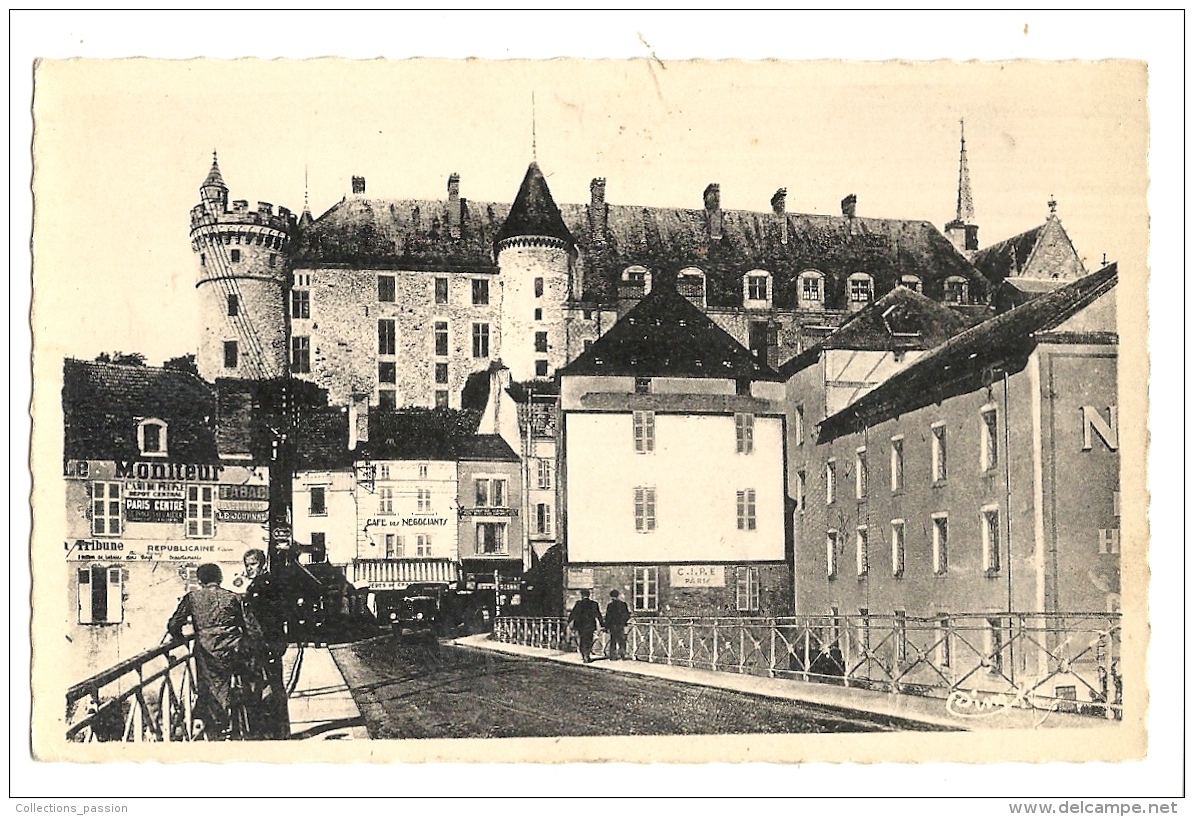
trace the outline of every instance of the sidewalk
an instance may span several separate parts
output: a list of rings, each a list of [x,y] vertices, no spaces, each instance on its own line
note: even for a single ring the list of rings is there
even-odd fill
[[[982,716],[961,717],[948,712],[945,700],[911,695],[902,695],[802,681],[697,669],[636,661],[609,661],[599,657],[591,664],[585,665],[577,654],[491,641],[487,633],[456,639],[452,643],[461,646],[575,665],[588,670],[623,673],[727,690],[912,721],[946,729],[967,731],[1016,728],[1084,728],[1111,727],[1119,722],[1062,713],[1049,713],[1016,708],[995,707]]]
[[[369,739],[363,720],[344,679],[327,647],[304,647],[301,652],[292,644],[283,659],[283,678],[290,680],[296,661],[299,661],[297,685],[288,700],[292,740],[350,740]]]

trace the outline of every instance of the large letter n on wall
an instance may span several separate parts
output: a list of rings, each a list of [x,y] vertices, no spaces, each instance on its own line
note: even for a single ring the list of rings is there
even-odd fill
[[[1080,410],[1082,415],[1083,444],[1082,450],[1087,451],[1092,449],[1092,430],[1101,439],[1108,449],[1114,451],[1118,451],[1118,415],[1117,406],[1109,406],[1109,421],[1105,421],[1099,411],[1094,406],[1082,406]]]

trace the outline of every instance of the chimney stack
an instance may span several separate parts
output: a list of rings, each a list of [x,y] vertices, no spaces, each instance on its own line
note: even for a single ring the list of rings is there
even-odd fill
[[[355,195],[363,195],[366,189],[365,182],[365,177],[361,176],[352,176],[352,193]]]
[[[591,180],[590,187],[591,199],[589,216],[590,222],[590,233],[593,240],[597,242],[605,241],[608,225],[608,211],[605,199],[606,187],[606,178],[598,177]]]
[[[856,212],[857,196],[853,192],[841,200],[841,210],[844,217],[852,219],[856,217]]]
[[[369,395],[361,393],[353,393],[348,406],[348,447],[350,451],[355,451],[358,443],[369,442]]]
[[[786,245],[788,242],[788,224],[786,218],[786,200],[787,192],[786,188],[779,188],[771,199],[772,212],[779,218],[780,226],[781,243]]]
[[[720,186],[716,182],[707,186],[703,195],[709,230],[709,239],[719,241],[722,237],[722,212],[720,206]]]
[[[460,177],[458,173],[453,173],[449,175],[447,187],[448,197],[448,210],[447,217],[449,234],[454,239],[459,239],[461,235],[462,205],[460,197]]]

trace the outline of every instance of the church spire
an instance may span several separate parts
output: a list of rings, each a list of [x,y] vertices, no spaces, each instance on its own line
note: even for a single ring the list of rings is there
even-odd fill
[[[961,131],[958,190],[956,220],[968,225],[974,221],[974,210],[968,168],[964,127],[964,118],[960,122]]]

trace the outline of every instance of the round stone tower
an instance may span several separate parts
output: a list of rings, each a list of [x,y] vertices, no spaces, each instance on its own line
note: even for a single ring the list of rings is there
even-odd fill
[[[297,222],[288,209],[259,201],[255,210],[250,210],[248,201],[229,201],[228,194],[214,153],[212,168],[200,188],[200,204],[191,210],[190,242],[198,263],[197,288],[200,296],[201,336],[196,364],[202,377],[209,381],[224,377],[262,380],[284,376],[288,367],[286,292],[289,284],[288,246]]]
[[[550,377],[567,362],[563,308],[571,292],[571,281],[577,252],[574,238],[566,226],[537,163],[531,162],[507,218],[495,239],[495,250],[502,286],[501,360],[517,381]]]

